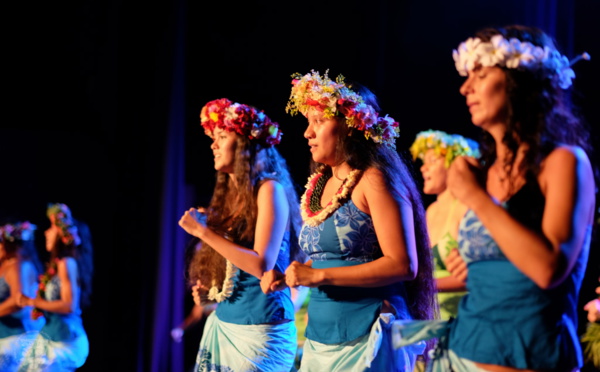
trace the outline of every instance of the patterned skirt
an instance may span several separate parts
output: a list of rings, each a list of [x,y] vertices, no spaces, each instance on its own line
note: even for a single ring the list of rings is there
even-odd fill
[[[297,348],[297,339],[295,323],[291,322],[273,325],[269,324],[249,325],[241,325],[220,321],[214,311],[208,316],[197,356],[194,372],[237,372],[241,371],[248,372],[258,371],[263,372],[286,372],[292,369]]]
[[[425,342],[418,342],[403,348],[394,348],[392,341],[392,326],[395,318],[392,314],[386,313],[380,315],[373,325],[369,334],[365,335],[354,340],[337,344],[325,344],[307,339],[304,344],[300,372],[318,372],[322,371],[339,372],[383,371],[388,372],[413,372],[417,356],[423,353],[425,349]]]

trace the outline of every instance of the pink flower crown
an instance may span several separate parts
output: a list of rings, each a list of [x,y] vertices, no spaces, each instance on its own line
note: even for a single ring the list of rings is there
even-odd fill
[[[306,117],[310,109],[316,109],[324,113],[326,118],[337,116],[344,117],[348,126],[364,132],[365,138],[372,139],[375,143],[382,144],[395,149],[395,139],[399,137],[399,124],[389,116],[381,117],[374,107],[365,103],[360,95],[350,89],[352,85],[346,85],[343,75],[339,75],[334,82],[328,78],[328,69],[322,77],[318,72],[313,71],[303,76],[298,73],[292,75],[292,88],[286,111],[293,116],[299,112]]]
[[[208,102],[202,109],[200,115],[200,123],[207,135],[212,137],[212,133],[217,127],[229,132],[234,132],[251,140],[255,140],[266,146],[270,146],[280,144],[282,133],[279,129],[278,123],[271,121],[262,110],[260,111],[251,106],[233,102],[228,99],[224,98]]]
[[[28,221],[11,224],[7,224],[0,227],[0,242],[30,241],[34,239],[34,232],[37,227],[33,224]]]

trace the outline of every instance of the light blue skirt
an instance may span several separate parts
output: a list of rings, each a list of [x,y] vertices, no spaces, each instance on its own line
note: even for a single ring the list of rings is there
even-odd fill
[[[304,344],[303,353],[299,372],[361,372],[365,371],[406,372],[413,372],[417,356],[423,353],[425,349],[425,342],[419,342],[403,348],[393,348],[391,327],[395,319],[394,315],[386,313],[380,315],[373,325],[369,334],[363,336],[351,341],[337,344],[325,344],[307,339]]]
[[[24,333],[0,338],[0,371],[16,371],[20,363],[23,359],[26,351],[33,343],[38,333],[37,331],[30,331]]]
[[[59,372],[74,371],[85,363],[89,353],[89,342],[86,334],[84,333],[73,339],[68,341],[54,341],[44,337],[42,333],[38,333],[33,342],[24,353],[24,357],[21,362],[17,371],[22,372]]]
[[[241,325],[219,321],[215,311],[208,316],[197,356],[194,371],[203,372],[259,372],[285,372],[290,371],[293,365],[297,347],[296,327],[294,321],[273,325],[266,324],[252,325]]]
[[[425,370],[428,372],[481,372],[486,370],[477,367],[472,361],[457,356],[452,350],[448,349],[446,340],[449,332],[449,326],[450,322],[446,320],[402,320],[394,322],[392,326],[392,339],[393,347],[400,350],[407,348],[433,338],[437,339],[437,346],[429,352],[429,359]]]

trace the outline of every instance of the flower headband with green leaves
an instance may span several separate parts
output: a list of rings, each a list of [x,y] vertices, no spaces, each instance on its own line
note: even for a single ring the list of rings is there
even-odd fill
[[[36,226],[28,221],[12,224],[7,224],[0,227],[0,242],[28,241],[33,240],[34,236],[34,232],[37,228]]]
[[[257,110],[251,106],[233,102],[225,98],[212,100],[203,106],[200,115],[201,126],[204,128],[206,135],[211,136],[216,127],[229,132],[234,132],[251,140],[255,140],[267,146],[278,145],[281,140],[282,133],[279,129],[278,123],[274,122],[262,111]]]
[[[328,76],[328,69],[322,77],[318,72],[311,70],[311,72],[303,76],[298,73],[292,75],[292,88],[289,100],[285,110],[293,116],[299,112],[306,117],[310,109],[316,109],[324,114],[327,119],[335,116],[344,117],[348,126],[364,132],[365,138],[372,139],[375,143],[382,144],[395,149],[395,139],[399,137],[399,124],[389,116],[381,117],[374,107],[365,103],[360,95],[352,90],[352,86],[345,83],[343,75],[339,75],[334,82]]]
[[[65,244],[73,244],[76,246],[80,244],[81,240],[78,233],[77,228],[72,218],[70,209],[66,204],[60,203],[53,204],[48,204],[46,213],[48,217],[54,216],[56,226],[61,230],[62,234],[62,239]]]
[[[516,38],[506,39],[502,35],[498,34],[491,37],[490,41],[484,42],[478,38],[470,38],[460,44],[457,49],[453,50],[453,58],[455,62],[455,67],[461,76],[467,76],[468,72],[479,65],[484,67],[499,66],[511,69],[525,70],[540,74],[541,78],[551,78],[556,76],[559,86],[563,89],[569,88],[575,75],[570,66],[580,59],[590,60],[589,54],[585,53],[571,61],[555,49],[547,46],[541,47],[528,42],[523,42]]]
[[[409,150],[414,160],[418,159],[424,160],[425,154],[428,150],[433,149],[436,155],[445,157],[444,165],[448,169],[454,159],[459,156],[467,156],[476,158],[480,158],[480,155],[478,143],[473,140],[457,134],[449,134],[443,131],[427,130],[418,133],[414,141]]]

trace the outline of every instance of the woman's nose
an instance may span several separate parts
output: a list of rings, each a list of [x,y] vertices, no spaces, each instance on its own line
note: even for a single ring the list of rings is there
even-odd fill
[[[313,127],[310,123],[307,127],[307,128],[304,133],[304,137],[307,139],[315,138],[314,137],[314,132]]]
[[[460,94],[464,96],[465,96],[472,91],[472,86],[470,77],[468,78],[467,78],[461,86],[459,90]]]

